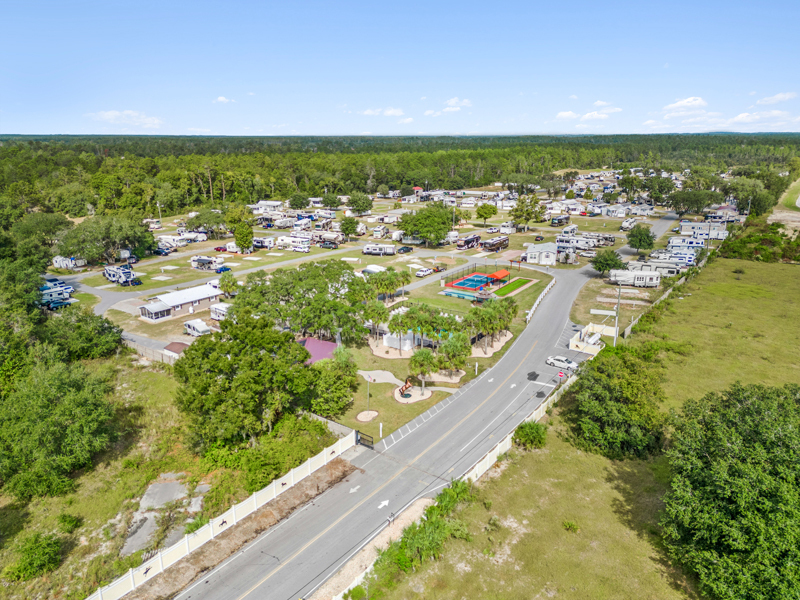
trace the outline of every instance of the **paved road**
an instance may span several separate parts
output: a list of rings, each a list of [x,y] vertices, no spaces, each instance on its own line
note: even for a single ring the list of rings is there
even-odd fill
[[[410,423],[376,444],[373,450],[359,446],[346,456],[359,469],[346,480],[323,494],[179,594],[180,599],[242,600],[247,599],[293,600],[309,596],[382,528],[393,513],[397,514],[418,498],[433,496],[452,479],[460,477],[501,439],[510,432],[548,396],[557,382],[557,369],[546,366],[545,359],[552,354],[563,354],[579,360],[581,356],[566,349],[564,341],[572,329],[569,319],[570,308],[583,285],[595,272],[587,266],[577,270],[555,270],[557,283],[538,308],[531,322],[500,361],[490,370]],[[672,228],[675,216],[656,221],[652,230],[659,236]]]

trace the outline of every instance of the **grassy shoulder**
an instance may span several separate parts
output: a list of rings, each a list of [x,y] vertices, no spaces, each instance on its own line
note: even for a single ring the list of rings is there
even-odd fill
[[[675,599],[699,598],[693,581],[671,565],[659,545],[657,520],[669,477],[665,459],[618,462],[577,450],[562,438],[566,432],[556,408],[545,449],[531,452],[512,451],[479,482],[479,500],[455,512],[453,517],[464,522],[472,540],[448,539],[441,560],[429,562],[404,578],[385,597],[410,599],[435,597],[442,600],[477,597],[492,598],[531,598],[542,597],[607,599],[618,598]]]
[[[800,198],[800,179],[797,179],[787,190],[780,199],[779,204],[788,209],[795,211],[800,211],[800,207],[798,207],[797,203]]]

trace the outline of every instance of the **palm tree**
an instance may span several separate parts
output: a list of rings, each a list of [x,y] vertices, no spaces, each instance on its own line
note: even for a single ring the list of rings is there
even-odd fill
[[[379,324],[387,322],[389,319],[389,312],[385,305],[375,299],[366,305],[364,309],[364,319],[371,322],[373,326],[375,338],[377,341],[378,329]]]
[[[400,357],[402,355],[402,336],[408,329],[407,323],[404,315],[397,313],[391,317],[388,323],[389,332],[398,337]]]
[[[403,296],[405,297],[405,286],[409,285],[412,280],[412,277],[410,271],[399,271],[398,274],[398,281],[402,289]]]
[[[437,359],[429,349],[424,348],[414,352],[409,362],[409,367],[413,373],[417,375],[422,382],[422,391],[425,392],[425,381],[424,377],[437,369],[438,363]]]

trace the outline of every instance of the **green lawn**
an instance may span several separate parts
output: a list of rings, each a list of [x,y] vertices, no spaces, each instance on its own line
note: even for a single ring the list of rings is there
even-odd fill
[[[522,287],[532,280],[530,279],[520,277],[513,281],[505,285],[499,289],[494,292],[496,296],[505,296],[510,293]]]
[[[373,383],[369,385],[370,399],[369,406],[370,410],[377,410],[379,414],[374,420],[368,423],[361,423],[356,420],[356,416],[361,412],[367,410],[367,382],[359,375],[359,387],[354,396],[354,401],[348,412],[336,421],[372,436],[377,442],[379,439],[380,423],[383,423],[383,437],[387,436],[445,398],[449,394],[437,390],[429,399],[411,404],[403,404],[396,401],[393,396],[393,392],[396,386],[388,383]]]
[[[557,416],[549,431],[545,450],[522,453],[513,450],[501,465],[502,475],[485,477],[478,488],[479,500],[453,515],[464,521],[472,537],[471,541],[449,540],[439,561],[430,561],[405,578],[385,597],[404,600],[482,598],[497,600],[544,598],[608,600],[624,598],[648,600],[699,599],[694,583],[669,563],[658,542],[658,514],[668,478],[665,460],[614,462],[600,456],[578,451],[560,436],[565,432]],[[501,524],[498,531],[487,531],[487,522],[495,515]],[[572,520],[579,529],[577,533],[566,531],[562,523]]]
[[[797,206],[797,202],[800,197],[800,179],[797,179],[783,195],[780,200],[780,204],[785,208],[796,211],[800,211],[800,207]]]
[[[722,259],[716,259],[678,294],[673,292],[670,308],[656,325],[652,334],[633,335],[632,343],[657,337],[664,337],[671,341],[688,343],[691,349],[686,356],[671,354],[665,357],[666,370],[665,389],[670,406],[679,407],[688,397],[698,397],[710,391],[720,390],[735,382],[780,385],[800,382],[800,347],[797,342],[800,331],[797,316],[800,306],[800,280],[796,266]],[[738,268],[745,269],[741,275],[732,272]]]
[[[149,323],[123,311],[113,309],[109,309],[104,316],[128,332],[157,340],[168,341],[182,341],[189,344],[192,338],[184,334],[183,322],[199,317],[208,323],[210,319],[210,312],[207,310],[192,314],[165,320],[155,323]]]
[[[99,297],[89,293],[83,292],[78,292],[73,294],[73,298],[79,300],[79,306],[84,307],[92,308],[100,301]]]

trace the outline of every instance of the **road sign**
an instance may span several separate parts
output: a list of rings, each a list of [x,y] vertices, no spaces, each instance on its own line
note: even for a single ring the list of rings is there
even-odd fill
[[[565,377],[565,374],[563,372],[559,372],[558,375],[559,378],[561,378]]]
[[[616,316],[616,311],[607,310],[595,309],[590,309],[590,313],[595,315]]]

